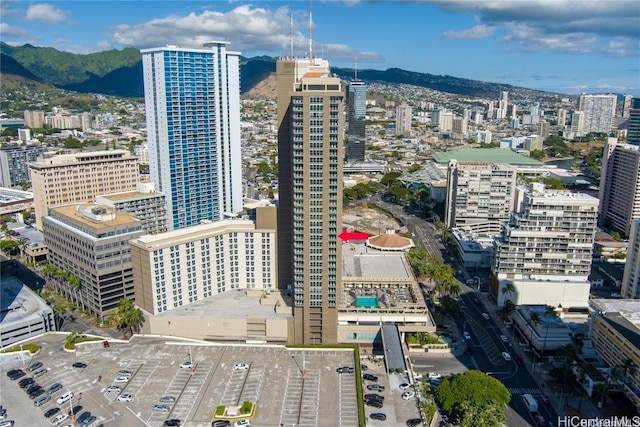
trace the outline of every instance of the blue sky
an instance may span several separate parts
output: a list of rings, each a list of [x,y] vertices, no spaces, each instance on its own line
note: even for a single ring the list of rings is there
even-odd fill
[[[484,0],[411,1],[315,0],[312,7],[314,57],[321,53],[334,66],[353,67],[357,55],[359,68],[385,69],[395,67],[412,71],[461,77],[570,94],[618,92],[640,96],[640,0]],[[272,56],[288,55],[290,51],[290,23],[293,16],[294,54],[301,57],[308,53],[309,23],[309,1],[94,1],[52,1],[46,2],[1,0],[0,40],[14,45],[31,44],[76,53],[86,53],[127,47],[146,48],[170,44],[192,46],[211,40],[230,41],[229,48],[249,57],[264,54]]]

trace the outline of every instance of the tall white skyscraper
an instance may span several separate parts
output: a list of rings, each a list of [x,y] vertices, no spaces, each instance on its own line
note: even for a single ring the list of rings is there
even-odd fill
[[[583,111],[585,114],[584,129],[584,133],[589,133],[593,132],[606,133],[610,132],[615,115],[617,99],[616,95],[612,94],[603,94],[591,95],[583,94],[579,97],[578,104],[578,111]]]
[[[401,105],[396,107],[396,135],[406,135],[410,134],[411,130],[412,107],[404,103]]]
[[[240,121],[239,53],[227,51],[227,42],[211,42],[200,47],[192,48],[172,46],[142,50],[150,171],[151,177],[160,191],[166,195],[168,224],[169,230],[187,227],[209,221],[217,221],[242,210],[242,179]]]

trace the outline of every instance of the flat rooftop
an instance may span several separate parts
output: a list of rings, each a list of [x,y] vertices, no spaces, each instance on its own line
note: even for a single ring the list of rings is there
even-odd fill
[[[7,329],[11,329],[12,322],[22,322],[27,321],[32,322],[42,318],[41,314],[43,310],[48,310],[49,306],[31,290],[21,282],[18,278],[11,276],[2,276],[2,285],[0,288],[0,330]]]
[[[367,247],[362,244],[347,243],[343,245],[342,256],[342,278],[374,278],[378,279],[391,278],[395,280],[409,280],[414,278],[413,274],[407,262],[404,253],[392,253],[379,251]]]
[[[77,209],[77,206],[82,206],[82,208],[91,207],[93,206],[100,207],[93,203],[88,203],[90,204],[78,205],[70,205],[51,208],[51,210],[70,218],[71,218],[96,230],[133,223],[141,222],[130,214],[120,212],[116,213],[110,210],[106,211],[104,220],[94,219],[88,216],[84,215],[81,211]],[[110,219],[106,219],[107,217],[111,218],[114,213],[116,215]]]
[[[205,317],[214,316],[218,318],[230,318],[243,319],[249,317],[253,317],[269,319],[283,319],[291,316],[291,313],[285,314],[280,314],[276,313],[273,303],[265,304],[261,304],[261,298],[247,296],[245,289],[233,289],[211,297],[158,314],[154,317],[160,318],[165,317]]]
[[[119,193],[103,195],[101,197],[114,203],[121,202],[132,200],[155,198],[163,196],[165,194],[158,192],[149,192],[145,193],[138,191],[130,191],[132,192]]]
[[[460,162],[491,163],[506,163],[514,165],[528,165],[543,166],[544,164],[537,160],[517,153],[509,149],[493,148],[481,149],[483,148],[465,148],[463,149],[434,153],[432,158],[436,163],[443,164],[447,164],[450,160],[454,159]]]

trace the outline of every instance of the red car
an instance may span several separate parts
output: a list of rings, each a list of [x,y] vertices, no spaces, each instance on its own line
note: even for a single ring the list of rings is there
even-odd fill
[[[514,356],[514,360],[517,365],[520,366],[524,366],[524,363],[523,359],[518,356]]]

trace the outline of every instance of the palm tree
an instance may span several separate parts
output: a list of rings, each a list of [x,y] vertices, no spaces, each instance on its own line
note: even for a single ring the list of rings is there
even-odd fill
[[[624,376],[623,383],[624,384],[628,384],[633,376],[635,375],[638,369],[633,360],[629,358],[627,358],[620,367],[622,370]]]
[[[124,298],[120,300],[116,309],[113,315],[113,318],[116,323],[118,328],[124,331],[126,336],[126,332],[129,330],[130,336],[139,331],[145,319],[141,310],[134,305],[133,300]]]
[[[510,281],[505,283],[501,290],[502,294],[506,296],[505,297],[507,301],[511,301],[510,297],[509,299],[508,297],[514,294],[515,294],[516,290],[515,286],[512,281],[511,283]]]
[[[553,306],[548,305],[545,307],[544,318],[548,320],[546,320],[546,326],[545,339],[543,343],[542,353],[544,353],[548,334],[549,327],[552,319],[558,318],[558,314]]]
[[[506,317],[510,316],[510,314],[514,312],[516,308],[516,305],[509,299],[507,299],[504,303],[504,304],[501,310],[503,315]]]
[[[608,402],[610,393],[610,384],[601,382],[594,386],[593,391],[593,397],[600,403],[598,403],[601,413],[601,417],[604,413],[604,405]]]

